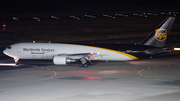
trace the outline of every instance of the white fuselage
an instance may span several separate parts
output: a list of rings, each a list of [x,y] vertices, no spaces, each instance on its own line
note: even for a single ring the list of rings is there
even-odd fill
[[[91,46],[82,45],[70,44],[49,43],[18,43],[10,46],[10,49],[5,49],[3,53],[11,57],[19,59],[53,59],[54,56],[66,54],[65,55],[88,53],[96,53],[96,55],[90,60],[104,60],[121,61],[132,60],[137,59],[137,58],[131,55],[121,52],[109,49],[97,47]],[[75,56],[71,58],[77,59],[80,58]]]

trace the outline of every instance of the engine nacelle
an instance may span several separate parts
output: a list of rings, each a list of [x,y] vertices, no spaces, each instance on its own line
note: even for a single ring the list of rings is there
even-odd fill
[[[53,63],[56,65],[66,65],[68,63],[75,62],[75,60],[67,59],[67,57],[65,56],[54,56],[53,59]]]

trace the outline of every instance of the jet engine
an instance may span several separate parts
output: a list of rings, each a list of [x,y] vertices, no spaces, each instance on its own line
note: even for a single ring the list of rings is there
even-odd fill
[[[53,59],[53,63],[56,65],[66,65],[67,63],[76,62],[75,60],[69,59],[65,56],[54,56]]]

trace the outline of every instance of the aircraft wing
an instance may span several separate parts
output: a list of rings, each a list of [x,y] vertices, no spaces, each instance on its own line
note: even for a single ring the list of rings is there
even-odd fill
[[[90,52],[92,53],[85,53],[71,54],[58,54],[58,56],[62,56],[67,58],[70,59],[78,59],[85,58],[89,60],[90,59],[100,57],[96,54],[98,53],[94,53]]]

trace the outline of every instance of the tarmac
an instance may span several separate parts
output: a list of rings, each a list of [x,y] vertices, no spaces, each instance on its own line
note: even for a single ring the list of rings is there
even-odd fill
[[[82,68],[78,67],[78,64],[58,65],[53,65],[51,61],[22,61],[19,66],[13,65],[13,59],[1,55],[0,62],[0,101],[180,101],[180,54],[170,55],[161,56],[151,59],[139,60],[135,61],[119,62],[95,62],[95,65],[91,66],[87,68]]]

